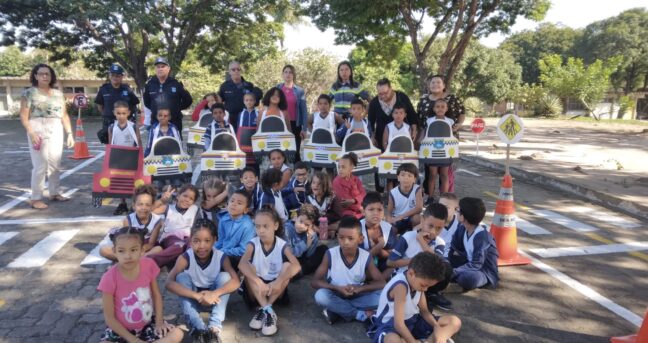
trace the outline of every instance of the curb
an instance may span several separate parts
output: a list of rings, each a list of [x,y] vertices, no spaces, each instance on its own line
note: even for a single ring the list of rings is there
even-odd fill
[[[553,189],[566,192],[593,203],[615,211],[621,212],[643,220],[648,220],[648,206],[635,202],[628,201],[615,196],[556,178],[510,166],[509,169],[512,176],[519,179],[533,183],[549,187]],[[486,159],[481,157],[461,155],[461,160],[467,162],[491,169],[503,172],[505,168],[504,164]]]

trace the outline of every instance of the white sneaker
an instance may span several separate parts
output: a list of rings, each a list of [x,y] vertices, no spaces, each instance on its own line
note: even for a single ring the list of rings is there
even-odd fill
[[[266,336],[274,335],[277,331],[277,317],[275,313],[274,312],[270,313],[266,313],[265,320],[263,323],[262,334]]]
[[[267,314],[260,306],[250,322],[249,325],[251,329],[257,330],[261,329],[265,320]]]

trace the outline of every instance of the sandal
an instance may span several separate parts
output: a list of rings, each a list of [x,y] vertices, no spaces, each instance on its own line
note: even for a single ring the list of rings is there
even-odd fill
[[[69,197],[65,197],[59,194],[52,196],[50,198],[51,201],[55,201],[64,202],[68,201],[71,199]]]
[[[44,202],[40,200],[33,200],[35,201],[31,201],[31,207],[34,209],[42,210],[48,208],[48,205]]]

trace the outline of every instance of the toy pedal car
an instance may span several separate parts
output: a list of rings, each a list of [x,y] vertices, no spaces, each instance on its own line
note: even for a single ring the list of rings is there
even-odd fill
[[[122,146],[106,145],[105,151],[105,155],[101,171],[93,174],[92,195],[93,207],[100,207],[103,198],[132,198],[134,189],[142,185],[151,183],[151,177],[144,175],[143,168],[142,149],[139,147],[128,147]]]
[[[151,152],[148,156],[144,158],[144,174],[152,177],[154,181],[160,181],[174,179],[189,182],[192,172],[191,157],[183,151],[181,143],[177,138],[168,136],[158,138],[153,142]]]
[[[433,121],[426,130],[426,136],[421,142],[419,150],[419,161],[421,165],[436,164],[438,165],[451,164],[453,158],[457,158],[459,155],[459,142],[452,134],[452,130],[450,124],[444,121]]]
[[[211,143],[210,149],[201,154],[201,180],[211,176],[216,176],[225,179],[229,176],[239,176],[240,171],[246,167],[246,154],[240,149],[237,141],[233,134],[226,132],[222,132],[215,135]]]
[[[193,155],[192,153],[194,149],[204,149],[204,135],[206,131],[213,119],[212,113],[203,113],[195,125],[189,129],[187,137],[187,152],[189,155]]]
[[[418,152],[414,148],[413,142],[409,136],[398,136],[389,142],[385,151],[379,158],[378,169],[378,173],[381,178],[392,179],[397,179],[397,171],[401,164],[406,163],[412,163],[418,167],[419,161]]]
[[[292,133],[287,130],[284,120],[282,118],[275,116],[267,116],[259,123],[258,130],[251,138],[252,142],[252,148],[258,164],[261,165],[260,161],[262,157],[266,156],[271,150],[278,149],[284,151],[287,157],[288,162],[293,162],[297,153],[295,137]]]
[[[239,127],[237,130],[237,139],[240,149],[241,150],[246,153],[246,166],[254,166],[256,163],[256,158],[255,158],[252,146],[252,135],[257,131],[257,127],[244,126],[246,127]]]
[[[338,158],[337,161],[346,154],[353,151],[358,157],[358,165],[354,168],[353,175],[362,175],[377,172],[378,158],[381,153],[380,149],[376,148],[372,143],[369,137],[363,133],[359,132],[355,132],[346,136],[343,141],[341,154]]]
[[[324,128],[316,128],[313,132],[310,137],[303,145],[303,161],[309,162],[312,168],[335,168],[337,158],[341,156],[342,147],[337,144],[335,140],[334,133]]]

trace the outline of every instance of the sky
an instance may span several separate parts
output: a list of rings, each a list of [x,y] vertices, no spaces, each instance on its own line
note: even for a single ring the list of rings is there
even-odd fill
[[[554,0],[543,22],[558,23],[573,28],[582,28],[593,22],[601,20],[618,14],[627,9],[638,7],[647,7],[646,0]],[[323,49],[331,53],[341,60],[346,58],[352,47],[348,45],[338,46],[334,45],[335,34],[331,28],[323,33],[308,21],[296,26],[285,25],[284,30],[285,35],[284,46],[289,53],[298,51],[307,47]],[[512,33],[534,29],[540,24],[521,18],[512,29]],[[480,40],[485,46],[496,47],[507,37],[500,34],[493,34]]]

